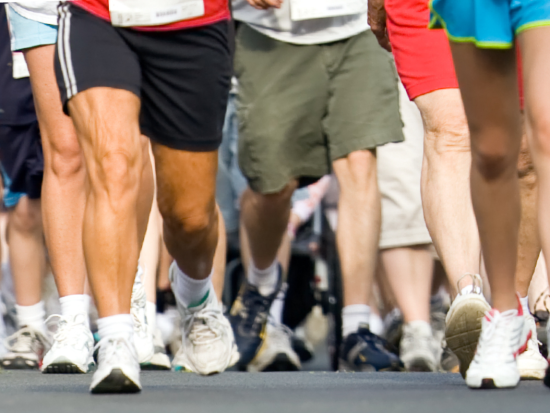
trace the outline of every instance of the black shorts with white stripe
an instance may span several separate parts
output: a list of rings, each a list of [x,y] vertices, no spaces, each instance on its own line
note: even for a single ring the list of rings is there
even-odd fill
[[[79,93],[95,87],[110,87],[129,91],[141,98],[140,128],[142,133],[154,141],[171,148],[192,151],[213,151],[220,145],[232,70],[228,40],[228,22],[224,21],[198,28],[168,31],[142,31],[129,28],[113,27],[110,22],[95,16],[72,4],[65,3],[60,6],[59,32],[56,50],[55,69],[65,113],[69,114],[68,101]]]

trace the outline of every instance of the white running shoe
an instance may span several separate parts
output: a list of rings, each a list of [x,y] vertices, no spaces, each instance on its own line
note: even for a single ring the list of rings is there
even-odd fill
[[[476,274],[465,274],[457,283],[459,293],[452,303],[446,317],[446,327],[445,336],[447,347],[456,355],[460,362],[460,373],[464,377],[475,354],[478,341],[481,330],[481,324],[485,313],[491,309],[482,293],[482,281],[480,276]],[[459,286],[461,281],[466,277],[471,277],[473,284],[472,292],[462,295]]]
[[[142,269],[139,265],[133,286],[131,302],[131,313],[134,324],[134,342],[137,353],[139,363],[142,364],[149,363],[155,354],[152,332],[149,332],[146,316],[146,294],[144,284],[142,279],[145,275]]]
[[[25,326],[21,328],[12,335],[6,339],[7,352],[2,358],[0,363],[1,367],[8,370],[13,369],[18,370],[39,369],[40,364],[43,356],[49,349],[51,345],[50,339],[37,329]]]
[[[257,356],[248,364],[247,369],[250,372],[273,371],[297,371],[301,370],[301,365],[299,357],[293,349],[291,343],[292,331],[284,325],[268,322],[266,330],[266,337],[265,342]]]
[[[147,362],[141,363],[140,364],[142,370],[171,370],[171,363],[169,358],[166,353],[165,347],[162,339],[160,330],[157,327],[155,334],[153,338],[154,346],[154,354],[151,359]]]
[[[93,376],[90,391],[95,394],[106,393],[133,393],[141,391],[140,377],[140,368],[133,340],[126,336],[102,338],[96,346],[99,350],[98,355],[98,367]]]
[[[495,309],[488,311],[482,322],[482,330],[475,356],[466,374],[466,384],[471,388],[512,388],[518,385],[520,378],[516,357],[526,349],[531,333],[524,317],[520,306],[519,310],[509,310],[502,313]]]
[[[403,333],[400,345],[400,357],[404,364],[407,371],[422,372],[433,372],[437,370],[439,365],[437,358],[437,353],[436,342],[433,336],[431,327],[429,323],[422,321],[414,321],[403,325]]]
[[[528,342],[526,351],[521,354],[517,357],[517,362],[520,375],[522,380],[540,380],[544,379],[548,365],[547,361],[540,352],[539,347],[539,343],[537,337],[537,331],[534,317],[530,314],[525,314],[525,322],[531,332],[531,337]]]
[[[54,315],[49,317],[47,322],[55,317],[59,318],[57,332],[54,334],[52,347],[44,357],[41,369],[43,373],[65,373],[70,374],[83,373],[87,373],[95,364],[93,357],[94,338],[86,323],[87,314],[84,313],[74,314],[73,318],[67,318],[60,315]]]

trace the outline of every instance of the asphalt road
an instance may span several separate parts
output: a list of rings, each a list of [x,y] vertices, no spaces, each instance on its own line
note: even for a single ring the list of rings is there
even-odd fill
[[[0,412],[13,413],[21,412],[60,413],[70,412],[161,413],[168,412],[219,413],[272,412],[276,413],[297,412],[342,412],[408,412],[434,413],[475,412],[490,413],[547,411],[550,404],[550,389],[545,388],[541,382],[522,382],[518,388],[513,390],[468,390],[459,374],[413,373],[342,373],[320,372],[280,373],[259,373],[255,374],[232,372],[210,377],[201,377],[193,374],[166,372],[142,372],[143,393],[135,395],[89,395],[88,390],[91,375],[45,375],[35,372],[1,372],[0,377]]]

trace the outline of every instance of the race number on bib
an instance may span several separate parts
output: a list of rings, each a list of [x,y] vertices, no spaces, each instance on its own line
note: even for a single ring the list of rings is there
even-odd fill
[[[349,15],[367,12],[368,0],[290,0],[291,14],[291,19],[295,21]]]
[[[12,75],[14,79],[19,79],[29,77],[29,72],[24,56],[22,52],[12,52],[12,61],[13,65],[12,70]]]
[[[109,0],[109,7],[112,25],[119,27],[154,26],[168,24],[197,17],[203,16],[205,12],[204,0]]]

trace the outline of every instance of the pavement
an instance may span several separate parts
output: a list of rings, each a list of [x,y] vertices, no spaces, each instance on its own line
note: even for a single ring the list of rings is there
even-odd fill
[[[459,374],[445,373],[336,373],[330,372],[252,373],[228,372],[207,378],[187,373],[161,372],[142,372],[143,391],[139,394],[127,395],[92,395],[88,393],[91,375],[47,375],[36,372],[23,372],[5,371],[0,374],[0,412],[13,413],[23,412],[58,413],[72,412],[159,413],[171,412],[218,413],[272,412],[276,413],[299,412],[315,413],[330,412],[362,412],[452,413],[476,412],[491,413],[545,411],[550,404],[550,390],[540,382],[522,382],[518,388],[511,390],[468,390]]]

